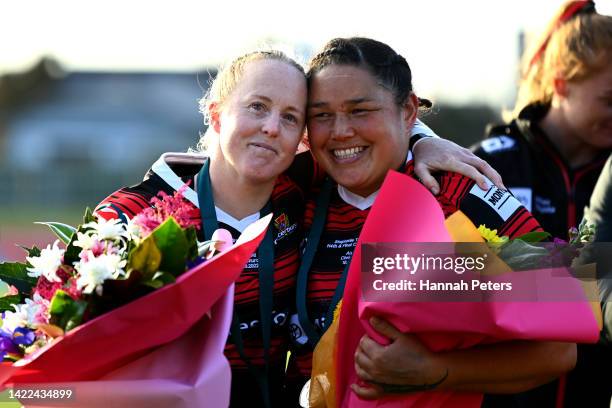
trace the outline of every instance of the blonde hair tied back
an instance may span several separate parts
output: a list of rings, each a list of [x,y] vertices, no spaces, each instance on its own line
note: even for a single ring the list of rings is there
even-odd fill
[[[219,70],[215,78],[209,80],[209,85],[208,89],[204,95],[199,101],[199,111],[204,115],[204,124],[209,125],[210,121],[210,107],[213,102],[222,106],[234,90],[242,78],[246,66],[253,61],[266,60],[275,60],[284,62],[300,71],[304,75],[304,68],[293,59],[287,56],[284,52],[276,50],[258,50],[241,55]],[[210,126],[205,133],[201,134],[195,151],[202,152],[206,150],[210,130]]]

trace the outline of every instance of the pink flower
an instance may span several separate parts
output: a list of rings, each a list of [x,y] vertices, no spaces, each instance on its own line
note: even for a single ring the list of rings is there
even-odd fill
[[[57,270],[57,275],[61,280],[58,282],[53,282],[48,280],[43,276],[39,277],[38,281],[33,291],[35,294],[39,294],[42,298],[50,301],[53,297],[56,291],[61,289],[67,292],[72,297],[75,299],[79,298],[81,292],[76,290],[76,287],[73,268],[68,266],[62,266]]]
[[[76,277],[71,277],[66,283],[63,289],[69,296],[75,300],[81,299],[82,295],[82,291],[78,289]]]
[[[230,232],[225,229],[217,229],[213,234],[211,238],[212,241],[218,241],[215,244],[215,249],[220,252],[228,250],[232,247],[233,243],[233,239]]]
[[[181,227],[185,229],[194,226],[197,230],[201,227],[197,215],[197,210],[189,201],[185,200],[183,193],[187,188],[186,184],[171,196],[162,191],[158,193],[159,197],[153,197],[150,201],[153,207],[146,209],[134,218],[134,223],[141,228],[144,236],[148,235],[153,230],[170,217],[173,217]]]
[[[92,252],[96,257],[104,253],[105,246],[104,243],[97,240],[95,240],[93,245],[91,249]]]
[[[36,294],[33,298],[35,304],[39,306],[35,315],[35,321],[40,324],[49,324],[49,313],[48,313],[50,305],[50,300],[46,299],[41,296],[36,296]]]

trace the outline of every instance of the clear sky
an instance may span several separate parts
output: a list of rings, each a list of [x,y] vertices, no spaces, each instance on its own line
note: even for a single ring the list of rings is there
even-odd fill
[[[102,2],[75,0],[32,1],[28,0],[0,1],[0,74],[26,69],[43,55],[53,56],[70,70],[195,70],[212,65],[272,39],[285,43],[287,48],[302,47],[318,48],[328,39],[338,36],[361,35],[385,41],[405,56],[413,69],[415,89],[420,95],[453,102],[480,101],[496,105],[512,103],[517,70],[519,30],[534,32],[543,28],[562,0],[379,0],[360,1],[328,0],[293,1],[289,0],[245,1],[174,0],[161,2],[128,0],[109,0]],[[598,10],[609,13],[612,0],[598,0]]]

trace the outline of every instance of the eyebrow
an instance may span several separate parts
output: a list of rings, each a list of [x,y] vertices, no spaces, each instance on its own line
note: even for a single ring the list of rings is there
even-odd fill
[[[360,98],[350,99],[343,102],[344,104],[349,105],[355,105],[366,102],[370,102],[374,100],[371,98],[362,97]],[[310,108],[322,108],[328,106],[329,104],[328,102],[316,101],[312,103],[309,103],[307,107]]]
[[[254,98],[256,98],[261,99],[269,103],[273,102],[272,101],[269,97],[262,95],[256,94],[254,94],[249,97]],[[304,114],[304,110],[301,110],[296,107],[292,106],[288,106],[287,109],[287,110],[296,112],[300,114]]]

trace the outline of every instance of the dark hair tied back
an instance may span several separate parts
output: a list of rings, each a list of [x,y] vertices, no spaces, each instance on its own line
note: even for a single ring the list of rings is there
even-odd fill
[[[409,67],[407,62],[405,58],[401,55],[400,54],[396,54],[393,59],[393,63],[404,66]]]
[[[337,38],[330,41],[325,45],[322,51],[311,60],[307,76],[310,81],[313,76],[324,68],[331,65],[346,65],[359,67],[368,71],[376,78],[380,85],[392,92],[398,105],[403,105],[408,99],[413,89],[412,84],[412,74],[406,59],[396,52],[386,44],[372,39],[360,37]],[[420,102],[420,106],[431,107],[431,101],[424,99]]]

